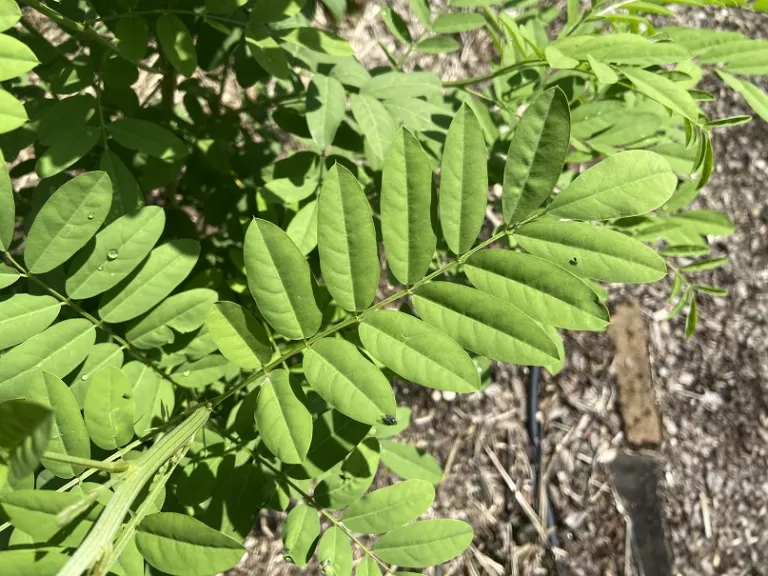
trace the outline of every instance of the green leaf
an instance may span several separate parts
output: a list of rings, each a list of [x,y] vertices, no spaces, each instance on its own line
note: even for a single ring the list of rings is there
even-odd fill
[[[257,426],[265,445],[280,460],[288,464],[300,464],[307,455],[312,439],[312,417],[302,401],[303,393],[299,384],[293,379],[288,371],[280,369],[272,371],[263,383],[258,397],[255,414]]]
[[[228,370],[228,360],[219,354],[210,354],[198,360],[182,363],[171,376],[174,382],[180,386],[187,388],[202,388],[211,384],[224,377]]]
[[[751,75],[768,74],[768,42],[761,40],[745,39],[738,41],[730,42],[714,45],[699,54],[699,63],[704,64],[710,64],[721,63],[725,65],[725,69],[732,73]]]
[[[404,44],[410,44],[412,40],[407,24],[399,13],[387,5],[381,7],[380,14],[382,19],[389,30],[398,40]]]
[[[338,57],[345,57],[354,55],[354,50],[347,41],[333,34],[319,28],[307,27],[298,27],[288,29],[280,34],[280,39],[297,46],[304,47],[311,51]]]
[[[101,133],[97,128],[87,127],[80,131],[70,133],[65,137],[57,140],[55,144],[38,157],[35,168],[36,172],[40,178],[48,178],[59,173],[73,165],[89,153],[101,138]]]
[[[29,120],[25,109],[21,102],[7,92],[0,89],[0,134],[10,132],[23,125]]]
[[[732,116],[709,121],[707,125],[710,128],[714,128],[736,126],[742,125],[748,123],[752,120],[752,116],[748,115],[735,115],[737,116]]]
[[[85,397],[84,408],[85,423],[90,437],[96,445],[105,450],[111,450],[124,446],[130,442],[134,435],[133,419],[134,415],[134,399],[131,387],[126,376],[120,369],[110,366],[96,373],[92,378]]]
[[[383,104],[390,113],[406,127],[415,132],[433,131],[435,133],[445,133],[446,129],[437,122],[448,119],[453,115],[449,108],[413,97],[387,99]]]
[[[175,401],[173,385],[166,378],[159,378],[152,368],[138,361],[126,363],[122,368],[133,391],[134,403],[134,431],[138,437],[144,437],[155,427],[166,420],[173,411]]]
[[[683,266],[679,269],[682,272],[688,272],[688,273],[712,270],[724,266],[728,261],[728,257],[716,258],[708,259],[696,262]]]
[[[30,338],[0,357],[0,398],[10,395],[32,375],[40,371],[46,371],[62,378],[71,372],[85,359],[95,340],[95,327],[86,319],[70,319],[53,325],[44,331]]]
[[[645,150],[632,150],[618,153],[598,163],[581,174],[551,202],[547,209],[551,213],[562,218],[586,220],[604,220],[644,214],[662,206],[673,194],[677,185],[677,178],[666,160],[658,154]]]
[[[659,255],[666,257],[686,257],[706,255],[710,252],[710,246],[692,245],[677,245],[675,246],[670,246],[658,251]]]
[[[318,213],[318,247],[323,278],[334,300],[342,307],[350,311],[366,309],[374,300],[378,287],[380,272],[376,236],[371,210],[362,187],[351,172],[344,166],[335,164],[326,176],[320,193]]]
[[[167,129],[151,122],[134,118],[124,117],[107,125],[106,130],[118,143],[126,148],[144,153],[167,161],[184,159],[188,154],[187,145],[175,135]]]
[[[757,86],[746,80],[737,78],[718,69],[717,73],[729,87],[741,95],[755,112],[764,120],[768,123],[768,95]]]
[[[188,78],[193,75],[197,67],[197,57],[193,39],[191,33],[182,20],[173,14],[163,13],[158,18],[156,27],[157,37],[163,54],[177,71]]]
[[[144,203],[144,195],[133,175],[118,156],[106,149],[102,154],[99,167],[109,175],[113,189],[113,198],[107,222],[111,222],[121,216],[135,213]]]
[[[76,256],[72,263],[66,283],[67,294],[74,299],[83,299],[102,294],[122,281],[140,264],[150,252],[162,233],[165,225],[165,213],[162,208],[155,206],[147,206],[136,213],[122,216],[97,234],[94,242]]]
[[[480,380],[475,366],[461,347],[443,333],[422,321],[405,313],[381,310],[367,315],[359,327],[359,335],[367,351],[377,360],[407,380],[436,389],[460,392],[473,392],[480,389]]]
[[[393,416],[396,410],[394,393],[389,382],[379,369],[366,359],[362,355],[353,344],[341,339],[324,338],[314,343],[304,353],[303,367],[306,378],[314,390],[335,409],[351,418],[364,423],[375,425],[386,421],[386,416]]]
[[[115,30],[115,37],[117,49],[123,57],[132,62],[136,63],[143,59],[147,51],[148,39],[148,29],[142,17],[130,14],[123,17],[118,20]]]
[[[621,67],[620,71],[634,84],[638,91],[691,121],[695,124],[699,124],[699,109],[695,101],[687,91],[677,83],[658,74],[635,68]]]
[[[322,323],[322,315],[315,301],[313,293],[313,280],[309,266],[304,257],[288,235],[275,225],[265,220],[254,219],[247,230],[244,248],[244,258],[249,288],[260,311],[268,323],[276,330],[284,336],[291,339],[302,339],[311,337],[316,333]]]
[[[373,77],[362,89],[363,94],[383,100],[407,97],[420,98],[418,97],[437,98],[442,94],[442,86],[440,80],[433,72],[412,72],[406,73],[395,71],[391,71]],[[367,127],[364,123],[360,125]]]
[[[13,487],[23,478],[27,477],[35,471],[49,442],[52,423],[52,415],[50,410],[46,407],[37,403],[19,399],[13,399],[5,401],[0,401],[0,447],[3,451],[8,466],[7,479],[9,485]],[[9,497],[7,494],[0,502],[0,506]]]
[[[608,65],[598,61],[589,53],[587,57],[591,68],[599,82],[605,84],[609,85],[617,83],[619,78],[615,71]]]
[[[514,236],[526,251],[555,263],[578,276],[609,282],[634,283],[648,283],[661,279],[667,273],[664,261],[655,252],[638,241],[613,230],[580,222],[534,222],[521,227]]]
[[[305,256],[311,253],[317,246],[318,226],[318,201],[312,200],[298,211],[287,227],[286,232],[291,239]]]
[[[77,503],[82,499],[82,495],[75,492],[57,492],[49,490],[39,490],[23,489],[7,494],[0,502],[0,508],[14,526],[28,535],[36,542],[48,542],[67,547],[74,547],[78,546],[92,526],[104,507],[97,503],[81,514],[72,522],[63,527],[57,520],[56,516],[68,507]]]
[[[342,520],[347,528],[353,531],[366,534],[377,534],[384,533],[404,525],[416,519],[429,509],[435,497],[435,491],[432,484],[424,480],[410,480],[374,491],[348,507],[343,514]]]
[[[381,571],[376,561],[369,557],[364,557],[358,564],[355,572],[355,576],[381,576]]]
[[[682,62],[690,59],[691,55],[687,49],[682,46],[673,43],[653,42],[638,34],[624,33],[613,34],[572,36],[568,38],[559,40],[554,44],[563,54],[581,61],[586,61],[590,55],[599,62],[639,66],[643,67],[648,66]]]
[[[12,285],[21,277],[17,270],[0,262],[0,289],[2,289]]]
[[[256,370],[269,361],[272,356],[272,348],[267,332],[258,321],[243,308],[237,304],[230,302],[218,302],[209,309],[206,321],[209,333],[224,356],[231,362],[246,370]]]
[[[609,323],[609,312],[600,302],[596,294],[577,277],[557,265],[537,257],[522,253],[505,250],[484,250],[472,256],[465,266],[465,271],[471,282],[480,290],[518,307],[533,319],[543,323],[574,330],[603,330]]]
[[[5,34],[0,34],[0,81],[3,81],[18,77],[37,66],[39,62],[32,50],[15,38]]]
[[[10,179],[6,162],[1,150],[0,151],[0,247],[0,251],[8,251],[13,240],[15,225],[15,206],[13,188]]]
[[[286,56],[286,53],[276,41],[262,30],[255,30],[250,26],[246,33],[246,40],[248,44],[248,49],[251,55],[261,68],[277,78],[282,79],[290,79],[291,75],[291,71],[289,63]]]
[[[105,172],[96,171],[83,174],[67,182],[52,194],[35,218],[28,235],[24,253],[24,260],[30,272],[38,274],[50,271],[68,260],[94,236],[106,218],[112,200],[112,190],[109,178]]]
[[[724,297],[728,295],[728,289],[719,288],[714,286],[707,285],[697,284],[693,286],[697,292],[704,293],[716,297]]]
[[[451,123],[444,146],[441,170],[440,203],[440,219],[445,240],[450,250],[459,255],[469,250],[474,243],[480,231],[484,220],[488,194],[488,184],[486,150],[482,129],[472,109],[467,104],[463,104]]]
[[[385,107],[376,99],[366,94],[350,94],[351,109],[356,122],[363,130],[366,146],[366,154],[372,169],[377,170],[381,169],[386,153],[397,131],[397,126],[394,120]]]
[[[670,219],[673,223],[682,227],[688,232],[703,235],[725,236],[733,233],[735,228],[729,217],[725,214],[712,210],[703,210],[692,210],[678,215]]]
[[[454,38],[449,36],[436,36],[434,37],[426,38],[418,42],[414,47],[414,51],[429,54],[451,53],[458,51],[461,47],[461,43]]]
[[[173,512],[162,512],[146,516],[137,528],[136,544],[142,556],[155,568],[170,575],[181,576],[206,576],[228,570],[239,562],[245,551],[241,544],[232,538],[207,526],[193,517]]]
[[[230,13],[247,4],[249,0],[206,0],[205,5],[207,14],[223,14]],[[293,0],[288,0],[289,3],[294,4],[300,3]],[[279,1],[274,4],[280,4],[286,2],[279,2]]]
[[[315,420],[312,429],[312,441],[304,461],[301,466],[291,467],[288,471],[289,477],[297,479],[312,479],[322,475],[344,460],[366,436],[370,430],[370,425],[360,423],[347,417],[335,410],[328,410]]]
[[[52,146],[62,140],[66,141],[70,139],[72,132],[83,131],[88,123],[97,114],[97,103],[94,97],[89,94],[82,94],[59,100],[44,110],[40,116],[37,131],[37,138],[39,142],[47,146]]]
[[[370,73],[356,59],[344,59],[333,67],[330,72],[331,77],[335,78],[344,85],[358,88],[362,88],[371,78]]]
[[[432,22],[430,8],[427,0],[410,0],[410,4],[413,11],[416,16],[421,22],[427,30],[431,30]]]
[[[4,299],[0,299],[0,350],[14,346],[25,341],[49,327],[58,315],[61,307],[61,303],[51,296],[44,295],[36,296],[22,293],[18,293]]]
[[[388,264],[395,278],[403,284],[412,285],[424,277],[432,260],[436,245],[436,237],[431,223],[432,169],[429,158],[416,138],[405,128],[401,127],[386,155],[382,174],[381,209],[382,233]]]
[[[124,359],[122,346],[112,342],[106,342],[97,344],[91,348],[85,362],[75,377],[70,387],[81,409],[83,408],[88,386],[90,385],[90,378],[103,368],[107,366],[121,367]]]
[[[317,550],[318,560],[323,568],[324,573],[336,576],[350,576],[352,571],[353,559],[353,555],[350,540],[344,531],[339,526],[332,526],[326,530],[319,542]]]
[[[54,375],[46,372],[42,372],[35,375],[29,382],[25,397],[51,409],[52,413],[51,434],[47,449],[48,452],[82,458],[90,458],[90,440],[79,406],[70,388]],[[84,470],[82,467],[43,458],[42,463],[47,469],[60,478],[70,478]]]
[[[691,299],[690,306],[688,313],[686,317],[685,330],[685,335],[687,339],[692,337],[696,329],[698,317],[698,310],[697,303],[695,297]]]
[[[313,494],[315,503],[327,510],[332,510],[342,508],[358,500],[367,492],[374,480],[377,471],[380,458],[380,448],[378,440],[374,438],[365,438],[351,453],[342,464],[340,473],[325,477],[316,487]]]
[[[200,244],[190,238],[170,241],[153,250],[143,264],[127,278],[125,282],[114,287],[103,295],[99,303],[99,315],[105,321],[111,323],[125,322],[137,317],[150,309],[163,300],[187,277],[197,262],[200,252]]]
[[[432,30],[437,33],[451,34],[456,33],[471,31],[485,26],[485,19],[481,14],[469,12],[456,12],[454,13],[448,13],[439,15],[432,24]]]
[[[434,282],[419,289],[412,300],[416,310],[423,320],[441,330],[463,347],[492,359],[514,364],[546,366],[559,357],[555,344],[535,322],[519,309],[485,293],[463,285],[445,282]]]
[[[346,112],[346,94],[343,86],[339,81],[331,77],[315,74],[307,90],[306,103],[306,119],[308,127],[314,141],[319,147],[324,148],[332,144]]]
[[[546,46],[544,51],[547,62],[552,69],[561,69],[566,70],[575,68],[579,65],[579,61],[573,58],[566,56],[556,48],[553,46]]]
[[[570,112],[567,97],[558,87],[546,91],[529,105],[518,124],[510,144],[505,167],[502,200],[505,221],[509,223],[519,222],[524,219],[550,195],[560,176],[570,140]]]
[[[17,3],[12,0],[2,0],[0,3],[0,31],[5,31],[14,26],[21,18],[21,12]]]
[[[260,22],[279,22],[298,14],[306,3],[306,0],[257,0],[251,10],[251,17],[253,21]]]
[[[462,521],[446,519],[436,519],[423,521],[401,527],[386,534],[377,541],[373,548],[377,556],[386,562],[403,566],[419,568],[440,564],[448,561],[458,556],[468,548],[472,541],[474,533],[470,525]]]
[[[56,576],[68,561],[70,557],[63,549],[36,547],[34,548],[23,548],[4,551],[0,552],[0,563],[9,576]]]
[[[285,560],[299,567],[305,566],[310,560],[314,553],[317,542],[321,532],[321,527],[318,512],[313,508],[305,504],[299,504],[292,509],[286,517],[283,529],[283,556]]]
[[[434,457],[410,444],[385,440],[381,440],[381,456],[382,462],[396,474],[407,480],[423,480],[435,485],[439,484],[443,477],[443,471],[438,462]]]
[[[412,414],[411,408],[403,406],[399,406],[396,411],[395,415],[396,423],[389,425],[377,425],[374,431],[374,436],[379,439],[390,438],[398,435],[410,426]]]
[[[160,347],[173,341],[173,334],[167,335],[171,328],[180,333],[188,333],[200,327],[205,321],[208,311],[219,298],[215,291],[205,288],[198,288],[176,294],[163,301],[147,315],[129,326],[125,334],[127,340],[138,348],[145,349]]]

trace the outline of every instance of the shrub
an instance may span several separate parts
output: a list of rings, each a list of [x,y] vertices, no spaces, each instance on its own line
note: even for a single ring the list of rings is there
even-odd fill
[[[698,298],[724,295],[694,275],[726,263],[709,255],[708,235],[727,235],[733,228],[726,214],[687,209],[713,172],[711,130],[748,121],[746,116],[710,120],[699,106],[713,96],[696,88],[703,76],[717,75],[768,120],[768,97],[742,76],[768,73],[766,44],[731,32],[653,26],[647,18],[671,15],[665,1],[543,7],[533,2],[460,0],[437,15],[424,0],[412,0],[413,24],[387,6],[380,13],[399,45],[388,69],[366,70],[346,41],[312,24],[316,9],[328,18],[344,18],[344,1],[262,0],[37,2],[0,1],[0,129],[5,160],[0,182],[0,289],[0,506],[10,538],[0,556],[1,572],[19,574],[143,574],[146,561],[156,573],[208,576],[236,565],[259,509],[289,510],[282,535],[285,560],[304,567],[315,556],[327,574],[349,575],[356,554],[358,576],[441,564],[464,552],[474,536],[468,523],[453,519],[418,520],[431,506],[442,472],[435,458],[393,438],[407,427],[411,409],[396,404],[394,378],[458,394],[481,392],[489,360],[559,370],[565,360],[560,330],[603,330],[609,322],[605,284],[655,282],[672,273],[672,316],[687,310],[687,335],[695,330]],[[497,53],[487,74],[445,82],[428,70],[405,72],[415,55],[458,51],[460,34],[483,28]],[[404,481],[368,493],[381,462]]]

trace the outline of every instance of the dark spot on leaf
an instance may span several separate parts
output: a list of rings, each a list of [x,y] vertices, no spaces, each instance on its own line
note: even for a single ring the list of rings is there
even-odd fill
[[[575,257],[573,257],[569,262],[569,264],[574,265],[574,266],[578,264],[578,259]]]

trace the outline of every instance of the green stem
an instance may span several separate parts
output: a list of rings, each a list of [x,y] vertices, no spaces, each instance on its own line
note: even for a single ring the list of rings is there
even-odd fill
[[[43,459],[57,462],[64,463],[105,471],[112,473],[119,473],[126,472],[132,466],[126,462],[118,462],[114,463],[98,461],[54,452],[46,451],[42,457]]]
[[[530,60],[509,65],[487,73],[466,79],[451,81],[446,81],[442,82],[442,87],[463,87],[494,79],[495,78],[519,70],[538,67],[547,64],[546,60]]]
[[[143,488],[153,477],[158,470],[177,455],[206,423],[210,416],[211,408],[208,404],[198,409],[179,426],[162,438],[133,465],[101,514],[88,535],[62,569],[58,572],[57,576],[80,576],[108,552],[132,504],[140,494]]]

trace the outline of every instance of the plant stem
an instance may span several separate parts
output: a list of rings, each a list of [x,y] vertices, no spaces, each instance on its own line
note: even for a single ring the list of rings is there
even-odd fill
[[[120,473],[128,471],[131,466],[128,462],[105,462],[88,459],[55,452],[45,451],[42,457],[47,460],[80,466],[97,470],[101,470],[112,473]]]
[[[463,87],[493,79],[511,72],[524,69],[533,68],[547,64],[546,60],[530,60],[509,65],[487,73],[466,79],[451,81],[442,81],[442,87]]]

